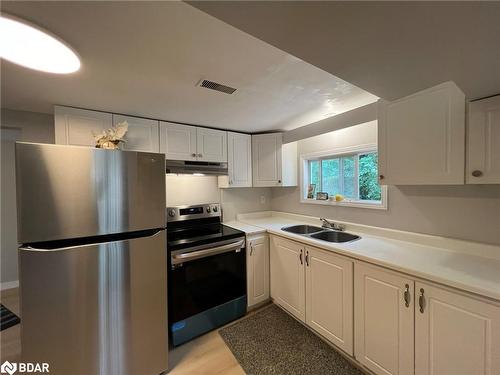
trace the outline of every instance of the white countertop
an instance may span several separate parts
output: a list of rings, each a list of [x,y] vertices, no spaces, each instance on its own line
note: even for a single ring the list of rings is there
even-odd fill
[[[346,223],[348,232],[360,235],[361,239],[347,243],[331,243],[300,235],[294,234],[280,230],[284,226],[300,224],[311,224],[319,226],[320,222],[317,218],[273,212],[239,215],[237,220],[226,224],[250,234],[262,233],[264,231],[347,256],[389,268],[425,279],[491,298],[500,301],[500,246],[489,245],[398,231]]]
[[[263,227],[254,226],[240,221],[231,221],[227,222],[224,222],[223,224],[242,231],[247,235],[251,235],[268,232],[267,231],[267,229]]]

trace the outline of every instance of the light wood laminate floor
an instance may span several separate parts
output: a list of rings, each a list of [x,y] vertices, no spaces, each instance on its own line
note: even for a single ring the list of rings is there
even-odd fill
[[[190,342],[172,350],[169,353],[169,362],[170,370],[169,374],[179,375],[184,374],[193,374],[208,375],[213,374],[222,375],[236,375],[245,374],[233,355],[222,339],[215,330]],[[6,360],[13,361],[17,361],[20,356],[20,324],[0,332],[1,345],[0,350],[1,364]],[[19,305],[18,288],[1,292],[1,303],[19,316]]]

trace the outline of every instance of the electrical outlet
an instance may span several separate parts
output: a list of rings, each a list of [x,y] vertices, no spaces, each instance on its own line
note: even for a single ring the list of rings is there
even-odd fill
[[[261,197],[260,195],[260,202],[261,204],[265,204],[266,202],[266,198],[263,194]]]

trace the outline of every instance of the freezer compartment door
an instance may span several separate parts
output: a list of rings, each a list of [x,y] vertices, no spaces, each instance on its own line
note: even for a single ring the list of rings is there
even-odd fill
[[[49,250],[40,250],[29,248],[19,248],[20,264],[21,324],[22,360],[28,362],[49,362],[51,374],[71,375],[114,375],[159,374],[167,369],[168,340],[167,317],[167,263],[165,230],[151,236],[113,242]]]
[[[30,243],[135,231],[165,227],[165,159],[163,154],[159,154],[96,149],[87,147],[22,143],[16,143],[16,162],[18,217],[18,243]]]

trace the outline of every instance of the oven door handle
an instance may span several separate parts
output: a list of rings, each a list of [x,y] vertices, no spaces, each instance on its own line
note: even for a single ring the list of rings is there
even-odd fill
[[[172,255],[171,260],[172,265],[175,265],[214,255],[238,250],[241,249],[244,243],[244,240],[238,240],[240,241],[216,247],[195,251],[191,252]]]

